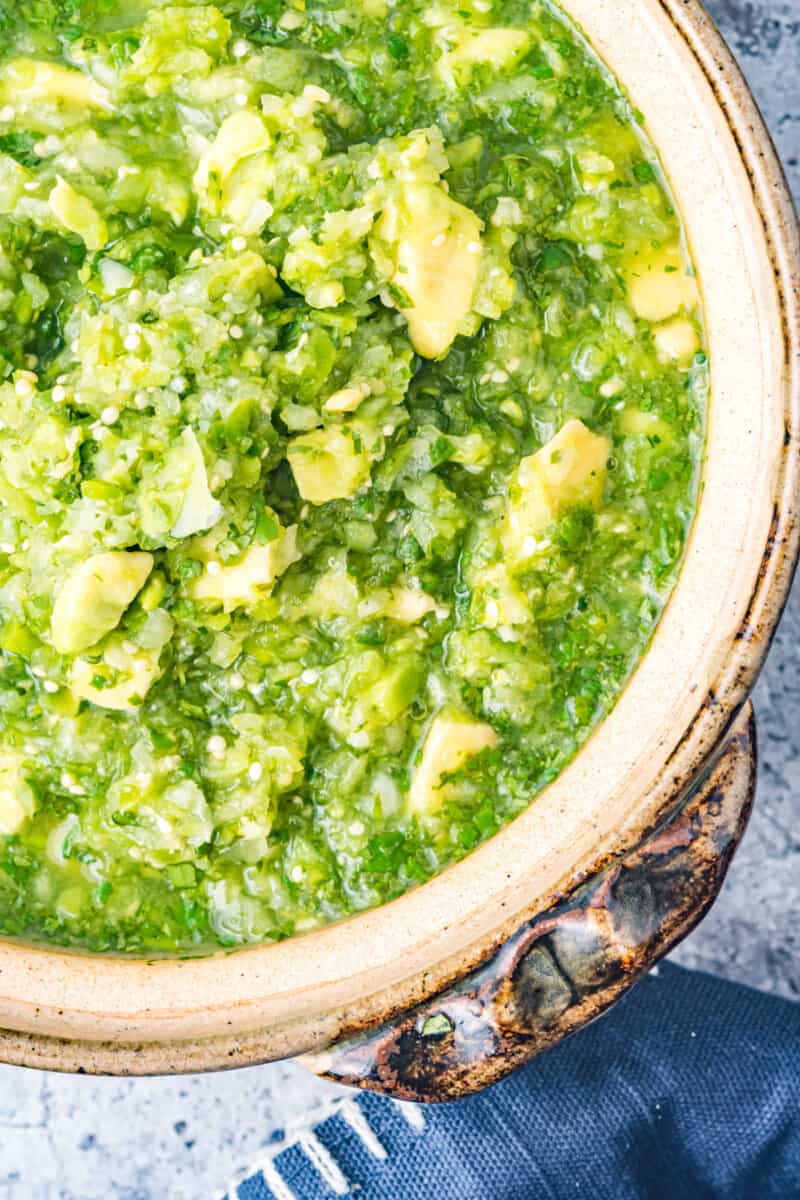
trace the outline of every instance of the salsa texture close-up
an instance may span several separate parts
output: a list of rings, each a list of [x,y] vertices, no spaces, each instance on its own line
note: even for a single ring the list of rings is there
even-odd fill
[[[261,0],[176,4],[145,0],[0,0],[0,933],[103,951],[182,953],[283,939],[390,900],[461,858],[523,810],[559,773],[613,705],[648,644],[677,576],[697,501],[708,377],[698,290],[673,197],[637,112],[577,30],[546,0]]]

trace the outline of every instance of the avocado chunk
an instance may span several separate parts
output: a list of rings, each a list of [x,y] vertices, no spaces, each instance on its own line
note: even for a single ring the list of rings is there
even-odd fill
[[[624,273],[631,305],[637,317],[650,322],[662,322],[675,315],[682,309],[692,310],[699,302],[699,294],[696,281],[683,258],[680,247],[674,244],[647,255],[639,255],[629,260]]]
[[[700,348],[700,340],[697,328],[687,317],[677,317],[654,328],[653,335],[659,356],[664,360],[672,360],[684,365],[688,363]]]
[[[25,777],[23,756],[14,750],[0,751],[0,836],[6,836],[16,833],[33,814],[35,807],[35,797]]]
[[[471,308],[479,276],[482,248],[480,237],[483,225],[475,213],[451,198],[440,185],[416,182],[403,184],[395,196],[388,200],[370,242],[371,253],[378,269],[387,275],[395,292],[393,301],[406,318],[412,343],[422,357],[433,359],[442,357],[450,347]]]
[[[621,412],[619,418],[619,428],[627,436],[640,436],[650,438],[656,437],[663,443],[668,444],[673,441],[675,432],[670,423],[654,412],[637,409],[626,409]]]
[[[366,483],[370,476],[370,461],[368,455],[358,447],[354,437],[337,428],[317,430],[296,438],[289,444],[287,455],[300,495],[317,506],[332,500],[350,497]]]
[[[193,430],[186,426],[165,454],[163,460],[147,471],[139,490],[138,504],[142,527],[147,536],[162,541],[168,536],[179,539],[187,538],[210,528],[218,521],[223,510],[210,491],[202,449]]]
[[[91,556],[68,577],[57,596],[52,615],[51,634],[53,645],[62,654],[77,654],[91,647],[117,626],[123,614],[144,585],[153,567],[153,556],[144,552],[112,551]]]
[[[445,712],[435,717],[427,733],[420,762],[414,769],[409,797],[409,807],[416,815],[425,815],[434,813],[447,796],[448,784],[441,778],[459,770],[468,759],[497,743],[497,735],[489,725],[457,712]]]
[[[194,583],[192,594],[195,600],[221,604],[226,612],[256,603],[266,595],[278,577],[301,557],[297,544],[297,526],[290,526],[268,543],[251,545],[237,562],[220,568],[213,574],[207,569]]]
[[[107,91],[93,79],[80,71],[49,62],[20,58],[6,64],[0,73],[0,104],[12,103],[18,118],[38,117],[37,111],[43,104],[56,108],[61,116],[74,119],[84,116],[87,109],[108,109],[110,105]]]
[[[243,160],[251,156],[268,150],[272,143],[272,137],[261,115],[252,109],[246,109],[232,114],[223,121],[214,140],[204,152],[194,177],[194,186],[202,202],[206,204],[213,203],[214,197],[219,195]]]
[[[108,242],[108,231],[106,223],[86,196],[79,193],[63,178],[59,177],[49,196],[49,205],[56,219],[68,230],[81,238],[89,250],[94,251],[101,249]]]
[[[187,427],[183,432],[174,453],[183,459],[188,468],[187,484],[179,514],[170,535],[176,538],[184,538],[209,529],[218,521],[222,513],[222,507],[214,498],[210,490],[202,450],[193,431]]]
[[[539,450],[521,461],[511,485],[510,500],[503,528],[503,545],[509,565],[514,566],[530,558],[538,549],[537,538],[567,510],[580,506],[598,507],[602,498],[611,443],[608,438],[593,433],[580,420],[574,419],[567,422],[555,437]]]
[[[202,208],[217,215],[225,214],[233,220],[237,227],[249,232],[255,232],[263,225],[266,211],[264,197],[266,180],[261,170],[254,173],[244,169],[247,164],[266,163],[265,156],[272,144],[272,137],[261,115],[253,109],[246,109],[232,114],[223,121],[214,140],[203,153],[193,180],[193,186]]]
[[[466,30],[459,34],[456,46],[441,57],[435,66],[435,74],[438,78],[449,81],[457,79],[462,82],[467,81],[476,67],[487,66],[500,70],[515,66],[527,53],[531,44],[531,37],[526,31],[499,27],[479,30]]]

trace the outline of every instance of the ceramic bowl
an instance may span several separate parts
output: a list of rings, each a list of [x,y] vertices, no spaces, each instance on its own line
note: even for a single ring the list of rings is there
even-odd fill
[[[599,1013],[696,922],[714,898],[744,825],[754,786],[753,728],[746,702],[788,593],[798,548],[797,510],[800,414],[797,226],[784,179],[758,111],[727,49],[697,0],[564,0],[564,6],[623,84],[646,121],[680,203],[703,294],[712,368],[712,393],[702,498],[678,585],[646,655],[616,707],[564,773],[512,824],[443,875],[380,909],[285,943],[186,961],[147,961],[83,955],[7,942],[0,949],[0,1060],[55,1069],[121,1073],[199,1071],[310,1053],[312,1066],[353,1084],[426,1100],[461,1095],[493,1080]]]

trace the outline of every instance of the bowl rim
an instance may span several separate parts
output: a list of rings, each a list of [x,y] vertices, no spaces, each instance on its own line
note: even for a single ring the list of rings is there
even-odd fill
[[[773,511],[754,569],[743,615],[728,649],[695,704],[693,714],[672,745],[660,748],[663,760],[652,777],[647,803],[632,804],[613,838],[588,848],[546,891],[509,893],[487,920],[468,911],[451,920],[438,913],[437,936],[409,926],[404,914],[412,897],[437,892],[458,873],[474,880],[494,839],[448,871],[390,904],[287,942],[194,960],[153,960],[109,958],[6,941],[0,944],[0,1025],[8,1030],[0,1040],[0,1059],[49,1067],[133,1072],[241,1065],[322,1047],[345,1033],[349,1036],[421,1001],[481,962],[522,922],[655,826],[714,753],[754,684],[791,587],[800,535],[796,509],[800,480],[800,317],[798,270],[800,243],[793,205],[780,163],[755,102],[731,53],[698,0],[637,0],[660,37],[677,36],[687,57],[686,74],[696,71],[734,140],[763,236],[761,267],[770,271],[781,329],[771,331],[780,340],[784,366],[781,391],[772,403],[783,410],[783,445],[775,449]],[[287,947],[309,967],[302,985],[266,995],[265,978],[280,976]],[[574,17],[595,7],[599,24],[614,25],[613,8],[630,9],[635,0],[564,0],[563,7]],[[382,940],[396,938],[394,972],[362,960]],[[402,958],[413,941],[416,953]],[[514,830],[520,817],[501,833]]]

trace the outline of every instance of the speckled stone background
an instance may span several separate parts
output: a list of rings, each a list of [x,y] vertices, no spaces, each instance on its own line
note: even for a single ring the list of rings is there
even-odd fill
[[[0,1067],[0,1200],[214,1200],[240,1168],[257,1163],[275,1140],[277,1128],[298,1123],[327,1104],[337,1090],[315,1080],[290,1063],[214,1076],[125,1081],[62,1077]],[[756,695],[762,755],[757,809],[720,900],[706,921],[675,954],[675,960],[795,998],[800,997],[800,685],[800,584],[796,589]],[[783,158],[796,196],[800,201],[800,0],[710,0],[708,6],[738,55],[760,101]]]

